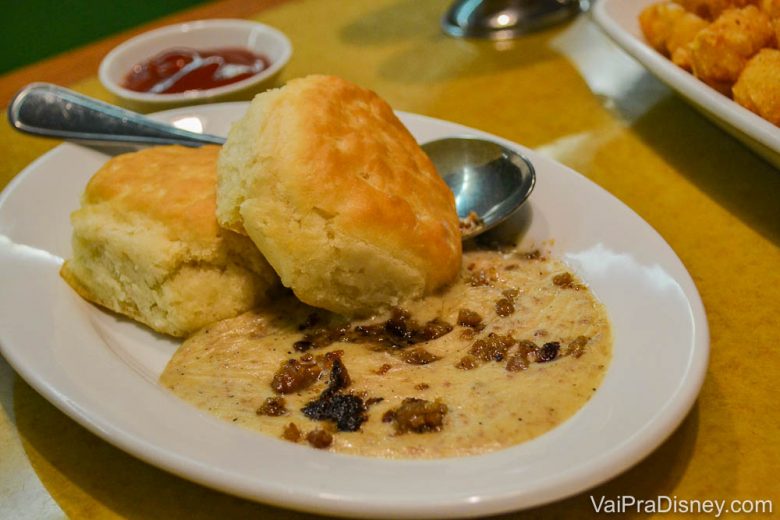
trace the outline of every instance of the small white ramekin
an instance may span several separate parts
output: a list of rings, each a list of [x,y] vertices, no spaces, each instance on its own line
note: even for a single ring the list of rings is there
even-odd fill
[[[104,87],[116,96],[122,105],[138,111],[151,111],[193,104],[251,99],[253,95],[272,86],[279,73],[289,60],[292,53],[292,45],[286,36],[278,30],[260,23],[235,19],[214,19],[189,22],[168,26],[147,32],[130,39],[111,50],[102,61],[99,68],[99,78]],[[175,47],[187,47],[199,50],[234,47],[242,47],[267,57],[271,65],[256,75],[231,84],[204,90],[194,90],[181,93],[163,94],[137,92],[123,88],[121,84],[131,67],[164,51]]]

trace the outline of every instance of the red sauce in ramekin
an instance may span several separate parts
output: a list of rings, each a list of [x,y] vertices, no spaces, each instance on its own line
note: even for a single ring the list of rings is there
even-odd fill
[[[270,65],[268,58],[243,48],[225,48],[202,50],[186,48],[174,48],[163,51],[156,55],[133,66],[121,83],[124,88],[138,92],[161,94],[179,93],[191,90],[204,90],[231,84],[258,74]]]

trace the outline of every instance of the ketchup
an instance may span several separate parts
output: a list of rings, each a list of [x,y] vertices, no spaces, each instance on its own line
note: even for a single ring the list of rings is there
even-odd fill
[[[172,48],[164,51],[147,60],[133,66],[123,80],[122,86],[129,90],[159,94],[184,92],[190,90],[204,90],[237,82],[257,74],[269,66],[269,60],[264,56],[256,54],[244,48],[226,48],[203,50],[184,48]]]

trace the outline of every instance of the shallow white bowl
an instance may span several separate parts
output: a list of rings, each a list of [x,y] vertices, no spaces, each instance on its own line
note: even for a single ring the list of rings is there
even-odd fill
[[[123,105],[138,110],[146,111],[185,105],[219,101],[251,99],[253,95],[272,86],[275,79],[289,60],[292,53],[292,45],[283,33],[269,26],[252,21],[232,19],[216,19],[189,22],[168,26],[147,32],[130,39],[110,51],[102,61],[99,68],[99,79],[108,90],[118,97]],[[233,47],[243,47],[269,58],[270,66],[256,75],[231,84],[209,89],[188,91],[183,93],[163,94],[136,92],[122,87],[121,83],[133,65],[148,59],[165,50],[177,47],[187,47],[199,50]]]

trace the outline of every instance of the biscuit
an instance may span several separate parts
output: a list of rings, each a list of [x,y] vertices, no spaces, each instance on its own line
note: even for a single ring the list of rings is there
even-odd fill
[[[408,130],[399,121],[388,104],[372,92],[333,76],[311,76],[291,81],[285,87],[257,95],[244,117],[233,126],[218,161],[217,219],[223,227],[249,235],[282,280],[304,303],[349,315],[367,314],[379,308],[433,291],[451,281],[458,274],[461,258],[461,239],[453,195]]]
[[[234,316],[253,307],[262,301],[268,289],[279,282],[276,275],[248,238],[218,227],[215,215],[216,195],[216,164],[219,148],[211,145],[196,150],[172,145],[117,156],[108,161],[91,179],[82,198],[81,208],[71,214],[73,258],[66,261],[61,270],[62,277],[85,299],[146,324],[156,331],[175,336],[185,336],[212,322]]]

